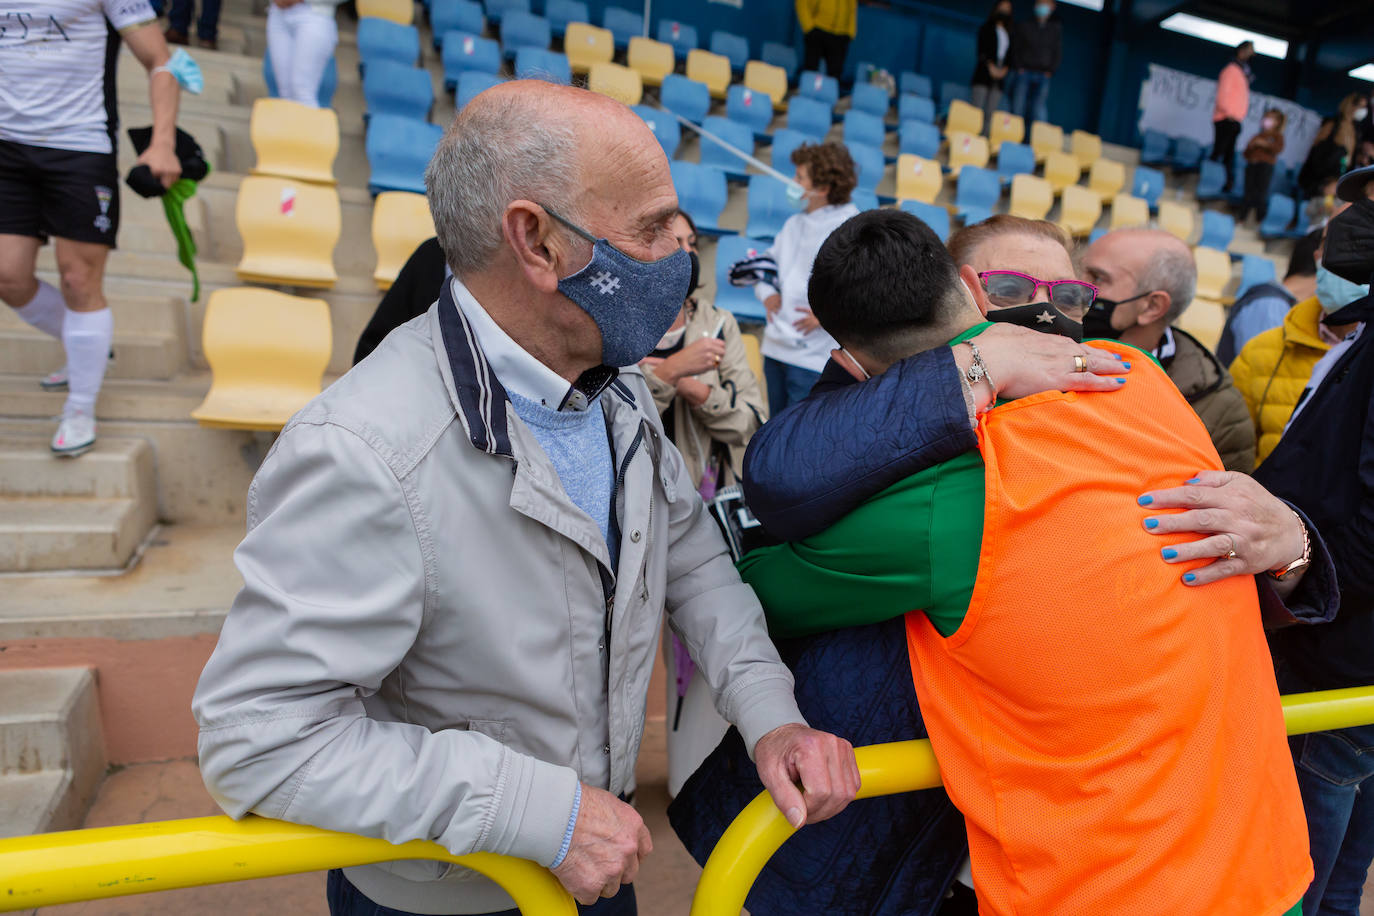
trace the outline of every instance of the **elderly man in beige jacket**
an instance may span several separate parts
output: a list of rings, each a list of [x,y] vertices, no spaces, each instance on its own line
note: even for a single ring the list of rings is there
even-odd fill
[[[647,126],[624,105],[584,91],[542,82],[510,82],[486,91],[464,108],[441,142],[426,176],[438,237],[454,275],[430,311],[392,332],[371,356],[301,411],[285,428],[249,490],[249,532],[235,555],[244,580],[195,695],[202,773],[215,799],[234,817],[249,813],[388,839],[433,839],[459,855],[479,850],[524,857],[549,867],[579,901],[598,914],[634,914],[632,882],[652,841],[629,799],[662,610],[710,684],[717,710],[739,728],[774,799],[794,824],[831,817],[858,793],[858,772],[848,743],[806,727],[793,699],[791,677],[769,642],[758,601],[739,578],[676,450],[668,443],[637,363],[667,329],[687,293],[686,260],[670,230],[677,203],[666,159]],[[513,905],[503,890],[471,870],[412,861],[332,871],[328,887],[332,914],[372,913],[374,904],[423,915],[490,913]]]

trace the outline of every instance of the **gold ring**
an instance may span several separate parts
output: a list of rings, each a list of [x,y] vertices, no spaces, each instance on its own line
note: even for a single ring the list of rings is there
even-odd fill
[[[1226,556],[1226,559],[1236,559],[1238,555],[1235,550],[1235,541],[1233,536],[1228,534],[1227,536],[1230,543],[1230,547]]]
[[[1076,354],[1073,356],[1075,367],[1073,371],[1078,373],[1087,372],[1087,359],[1082,355]]]

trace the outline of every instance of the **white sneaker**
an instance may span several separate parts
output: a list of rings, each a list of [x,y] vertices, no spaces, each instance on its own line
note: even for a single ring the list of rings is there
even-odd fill
[[[40,380],[40,387],[46,391],[64,391],[68,389],[69,382],[68,367],[64,365],[62,368],[49,374]],[[114,360],[114,354],[111,349],[108,358],[108,364],[112,364]]]
[[[93,417],[82,413],[74,413],[63,417],[51,443],[51,449],[54,454],[64,457],[77,457],[91,450],[96,443],[96,424]]]

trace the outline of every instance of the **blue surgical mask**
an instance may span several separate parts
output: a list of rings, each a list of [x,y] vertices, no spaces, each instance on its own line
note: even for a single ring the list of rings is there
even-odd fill
[[[799,210],[805,210],[811,197],[814,192],[805,190],[799,183],[792,182],[787,185],[786,191],[789,202]]]
[[[594,245],[591,259],[581,270],[559,280],[558,289],[591,316],[602,334],[602,361],[606,366],[621,367],[636,364],[650,353],[674,321],[688,295],[692,268],[689,253],[679,247],[672,255],[653,261],[641,261],[620,251],[603,238],[598,238],[544,206],[551,216]]]
[[[186,91],[198,95],[203,91],[204,83],[202,73],[198,65],[184,49],[178,48],[172,54],[167,64],[163,65]]]
[[[1316,294],[1323,310],[1329,314],[1369,294],[1370,288],[1368,284],[1360,285],[1344,279],[1318,263],[1317,270]]]

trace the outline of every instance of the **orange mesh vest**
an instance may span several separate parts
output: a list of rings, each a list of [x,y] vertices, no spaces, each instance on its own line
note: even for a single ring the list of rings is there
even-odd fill
[[[1134,499],[1146,490],[1179,485],[1200,469],[1222,469],[1203,423],[1160,368],[1122,344],[1099,345],[1133,359],[1135,367],[1124,390],[1109,394],[1045,393],[1006,404],[983,416],[978,439],[986,467],[986,504],[979,570],[967,616],[957,632],[945,639],[918,610],[906,618],[915,689],[949,794],[966,817],[981,916],[1185,916],[1279,916],[1300,899],[1312,876],[1306,828],[1253,580],[1238,577],[1194,589],[1180,584],[1182,570],[1161,561],[1160,548],[1189,538],[1149,535]]]

